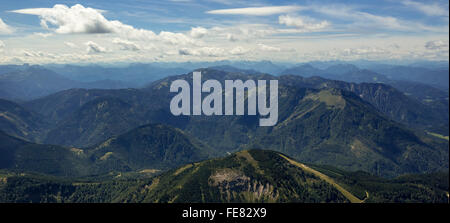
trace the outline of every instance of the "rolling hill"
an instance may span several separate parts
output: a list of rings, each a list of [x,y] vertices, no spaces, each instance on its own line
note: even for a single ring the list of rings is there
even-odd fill
[[[135,170],[149,168],[158,170],[158,171],[176,167],[183,164],[208,158],[215,153],[213,149],[206,146],[192,137],[187,135],[180,130],[175,128],[159,124],[150,124],[141,126],[126,133],[110,139],[94,147],[88,148],[90,154],[91,160],[95,160],[95,164],[98,168],[103,170],[108,169],[114,171]],[[116,165],[120,165],[119,169]]]
[[[188,163],[209,158],[215,151],[177,129],[168,126],[153,124],[140,127],[113,138],[111,138],[95,146],[87,148],[66,147],[54,145],[32,143],[10,136],[5,133],[0,131],[0,158],[1,156],[0,168],[15,171],[33,172],[56,176],[78,177],[83,176],[105,174],[112,172],[133,171],[141,171],[152,170],[153,173],[171,168]]]

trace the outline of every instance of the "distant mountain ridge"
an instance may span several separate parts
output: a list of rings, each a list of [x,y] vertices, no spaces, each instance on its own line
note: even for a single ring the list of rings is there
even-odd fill
[[[305,64],[298,66],[289,68],[280,73],[283,75],[290,75],[288,74],[299,75],[305,77],[319,76],[328,79],[359,83],[366,82],[373,83],[371,82],[380,83],[385,83],[389,80],[387,77],[381,74],[376,73],[372,71],[364,69],[360,69],[354,65],[350,64],[338,64],[330,66],[325,69],[320,69],[316,68],[309,64]]]
[[[25,68],[16,68],[11,71],[4,73],[0,73],[0,88],[2,89],[0,92],[0,98],[3,98],[13,100],[27,100],[34,99],[64,90],[74,88],[82,88],[93,89],[97,88],[102,89],[115,89],[132,87],[133,85],[121,81],[105,79],[93,81],[94,82],[81,82],[70,79],[43,67],[34,65],[35,66],[28,66]]]

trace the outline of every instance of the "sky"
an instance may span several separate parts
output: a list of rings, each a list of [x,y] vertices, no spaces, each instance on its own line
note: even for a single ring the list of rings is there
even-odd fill
[[[366,1],[362,0],[348,1],[323,0],[319,1],[300,1],[186,0],[157,1],[137,0],[120,1],[114,0],[84,1],[0,0],[0,64],[96,63],[173,62],[199,61],[240,60],[256,61],[267,60],[278,62],[296,62],[341,60],[345,61],[360,60],[441,60],[448,61],[449,53],[449,1],[388,0]]]

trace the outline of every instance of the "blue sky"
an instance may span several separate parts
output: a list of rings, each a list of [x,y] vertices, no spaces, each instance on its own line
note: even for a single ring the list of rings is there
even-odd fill
[[[407,0],[393,1],[257,1],[225,0],[203,1],[195,0],[151,1],[138,0],[132,1],[46,1],[38,0],[12,1],[0,0],[0,64],[21,63],[64,63],[188,61],[241,60],[266,60],[296,62],[315,60],[355,60],[359,59],[376,60],[413,60],[417,59],[440,60],[448,60],[448,46],[449,22],[448,1],[419,1]]]

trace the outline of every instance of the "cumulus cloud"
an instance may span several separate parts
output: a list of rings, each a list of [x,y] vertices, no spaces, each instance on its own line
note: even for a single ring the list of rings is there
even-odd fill
[[[52,8],[34,8],[15,10],[11,12],[24,14],[37,15],[41,20],[41,26],[50,30],[53,25],[55,33],[64,34],[69,34],[80,33],[87,34],[110,33],[115,33],[123,38],[141,40],[156,40],[171,44],[190,44],[195,43],[193,39],[182,33],[175,33],[162,31],[157,36],[153,31],[144,29],[138,29],[116,20],[107,20],[102,14],[103,10],[94,9],[77,4],[71,7],[64,5],[57,4]],[[197,29],[193,32],[198,36],[201,31]]]
[[[120,28],[123,24],[117,21],[108,21],[101,13],[102,11],[87,7],[77,4],[69,8],[65,5],[56,4],[53,8],[34,8],[15,10],[11,12],[24,14],[37,15],[41,20],[41,25],[45,28],[49,28],[49,24],[51,25],[58,26],[55,32],[63,34],[74,33],[110,33],[115,31],[115,29]]]
[[[107,50],[105,48],[100,46],[96,43],[92,41],[89,41],[84,44],[87,46],[87,52],[88,54],[105,53]]]
[[[160,32],[156,39],[157,39],[166,43],[174,45],[188,45],[186,44],[192,45],[196,44],[195,41],[182,33],[176,33],[163,31],[161,32]]]
[[[189,33],[190,36],[194,38],[201,38],[207,34],[208,32],[208,30],[202,27],[193,27]]]
[[[426,42],[425,47],[426,49],[431,50],[447,50],[448,52],[449,46],[449,42],[447,41],[440,40],[436,40],[434,41],[430,41]]]
[[[210,14],[231,15],[243,15],[260,16],[264,16],[277,14],[288,13],[290,12],[302,10],[303,8],[299,6],[269,6],[265,7],[257,7],[239,8],[227,9],[215,10],[207,11],[206,13]]]
[[[0,34],[9,34],[13,32],[14,31],[13,28],[8,25],[0,18]]]
[[[302,17],[297,16],[283,15],[279,17],[279,24],[296,27],[297,28],[307,30],[318,30],[323,29],[329,26],[329,22],[326,21],[316,22],[311,19],[307,18],[306,19]]]
[[[140,47],[136,44],[133,42],[126,40],[125,40],[118,38],[114,38],[112,42],[120,46],[121,49],[124,50],[136,51],[140,50]]]

